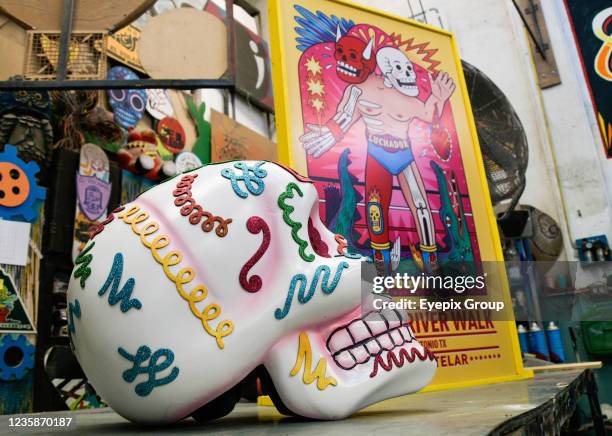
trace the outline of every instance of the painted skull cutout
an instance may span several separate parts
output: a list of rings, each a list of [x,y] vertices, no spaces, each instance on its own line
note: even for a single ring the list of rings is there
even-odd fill
[[[191,415],[201,420],[218,417],[230,412],[235,402],[236,387],[252,370],[265,368],[275,388],[274,400],[282,412],[317,419],[341,419],[372,403],[419,390],[430,382],[437,366],[432,354],[417,342],[406,322],[405,314],[394,311],[362,313],[360,262],[354,255],[342,255],[347,242],[327,230],[319,217],[318,194],[313,184],[274,162],[235,161],[201,167],[160,184],[110,215],[93,233],[93,238],[76,261],[68,292],[71,339],[78,359],[92,385],[111,407],[130,420],[152,424],[174,422]]]
[[[146,91],[141,89],[112,89],[108,91],[109,103],[113,111],[115,121],[121,126],[127,129],[135,126],[141,118],[146,107],[147,97]],[[136,80],[140,78],[131,70],[125,67],[117,66],[110,69],[107,78],[110,80]]]
[[[342,36],[339,26],[337,30],[334,57],[337,61],[336,70],[338,77],[347,82],[355,84],[363,83],[376,67],[376,61],[373,52],[373,38],[367,43],[354,36]]]
[[[174,110],[169,98],[167,91],[163,89],[147,89],[146,92],[147,99],[146,104],[146,110],[156,119],[160,120],[166,117],[172,117],[174,114]]]
[[[384,47],[377,51],[376,58],[376,62],[384,77],[384,83],[386,87],[395,89],[403,94],[413,97],[417,96],[419,92],[416,82],[416,73],[412,63],[401,50],[394,47]]]

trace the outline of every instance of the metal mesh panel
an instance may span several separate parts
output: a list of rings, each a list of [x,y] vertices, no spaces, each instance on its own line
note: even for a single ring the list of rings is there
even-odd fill
[[[103,79],[106,75],[106,34],[101,32],[84,32],[73,32],[70,38],[67,68],[67,79]],[[61,32],[28,31],[28,44],[24,70],[26,79],[43,80],[49,80],[56,79],[59,55],[60,39]]]
[[[490,192],[494,204],[518,195],[522,192],[525,184],[525,173],[528,161],[528,144],[521,122],[509,101],[497,86],[478,69],[467,63],[462,63],[471,102]]]

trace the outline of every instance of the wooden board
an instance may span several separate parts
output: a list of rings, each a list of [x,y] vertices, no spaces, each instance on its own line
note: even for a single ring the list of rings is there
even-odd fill
[[[123,27],[138,17],[154,4],[156,0],[75,0],[75,7],[73,25],[73,31],[84,30],[112,30]],[[63,10],[63,1],[57,0],[0,0],[0,9],[23,26],[30,29],[36,29],[49,31],[61,29],[61,22]]]
[[[10,59],[10,62],[0,62],[0,80],[7,80],[11,75],[23,74],[23,70],[25,58],[27,41],[26,31],[13,22],[10,18],[5,15],[0,14],[0,53],[2,53],[4,59]]]
[[[527,368],[537,373],[541,372],[562,371],[573,370],[596,369],[601,368],[603,365],[602,361],[593,361],[589,362],[583,362],[563,364],[556,364],[540,366],[530,367]]]
[[[194,123],[189,114],[187,106],[183,94],[184,91],[176,90],[167,90],[170,101],[174,110],[174,115],[172,116],[179,121],[185,132],[185,151],[191,151],[193,145],[197,138],[197,134]]]
[[[211,162],[217,162],[231,160],[259,160],[278,161],[278,156],[276,144],[265,137],[240,124],[234,120],[219,112],[211,109],[211,123],[212,127],[211,138]]]
[[[118,61],[127,66],[140,72],[146,73],[140,63],[138,55],[138,46],[140,35],[140,30],[133,25],[129,25],[108,36],[106,43],[108,56]]]
[[[167,11],[149,20],[142,31],[139,43],[139,55],[142,66],[152,78],[161,79],[216,79],[222,76],[227,68],[226,28],[223,21],[209,13],[191,8],[179,8]]]
[[[561,80],[557,66],[554,53],[546,24],[545,18],[541,10],[540,0],[518,0],[517,5],[521,8],[523,15],[533,32],[537,37],[538,31],[536,25],[536,19],[539,25],[541,34],[541,45],[545,50],[546,59],[539,53],[532,39],[527,35],[531,49],[535,67],[538,75],[538,82],[541,89],[545,89],[560,84]],[[535,16],[532,10],[532,4],[535,9]]]

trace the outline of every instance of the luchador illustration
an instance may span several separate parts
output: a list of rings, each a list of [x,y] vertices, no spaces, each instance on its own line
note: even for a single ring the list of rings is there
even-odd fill
[[[471,261],[476,244],[466,183],[449,99],[455,91],[455,83],[436,58],[436,48],[427,41],[418,41],[409,35],[390,34],[374,26],[309,10],[296,5],[297,47],[302,53],[298,65],[304,130],[300,142],[308,156],[308,174],[317,184],[322,201],[322,215],[330,229],[347,237],[350,251],[373,257],[379,274],[388,274],[396,269],[401,259],[410,259],[425,272],[438,272],[441,263]]]

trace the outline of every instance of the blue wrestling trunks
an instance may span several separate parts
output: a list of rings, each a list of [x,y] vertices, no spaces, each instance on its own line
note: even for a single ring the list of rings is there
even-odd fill
[[[393,175],[399,174],[415,160],[411,149],[406,140],[399,139],[390,135],[379,135],[367,134],[368,144],[368,153],[378,161],[387,171]]]

